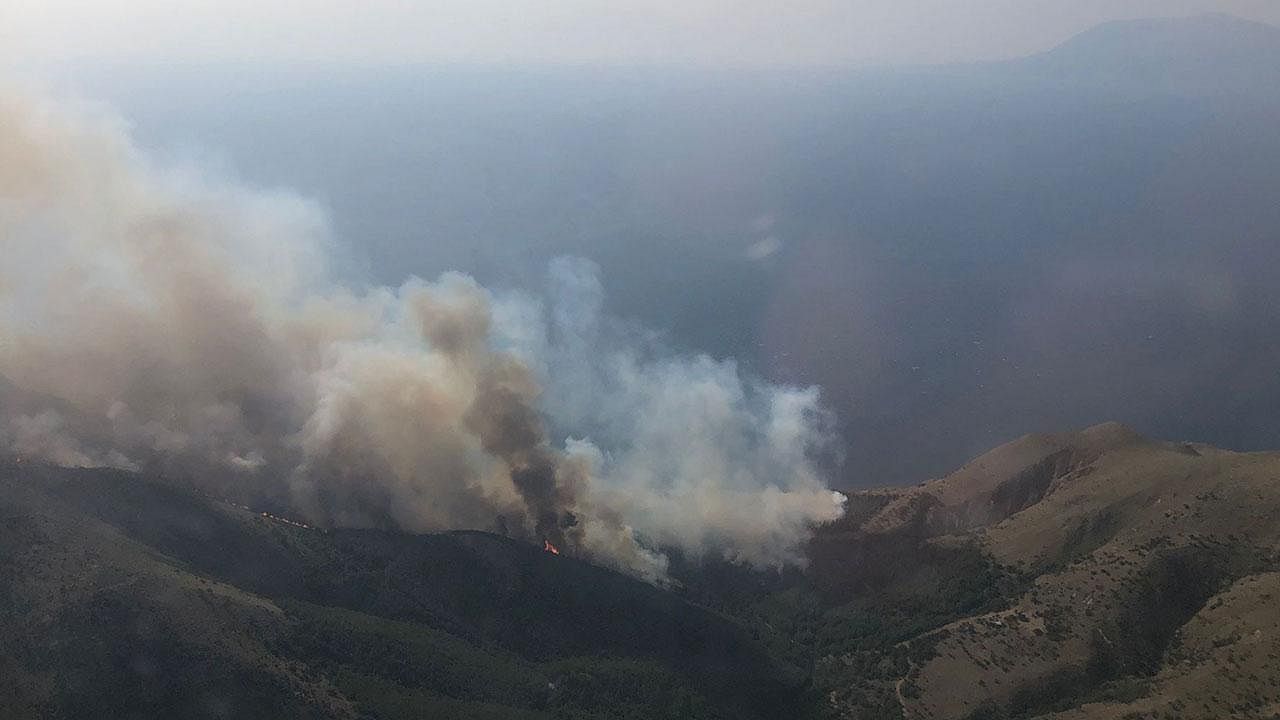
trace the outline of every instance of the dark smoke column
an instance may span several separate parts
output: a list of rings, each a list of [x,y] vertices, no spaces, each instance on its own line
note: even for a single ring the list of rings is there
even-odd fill
[[[526,365],[512,354],[492,351],[488,345],[491,318],[488,294],[476,285],[456,285],[450,294],[427,294],[416,306],[423,335],[433,348],[444,353],[463,375],[472,375],[474,397],[462,420],[467,430],[478,438],[483,449],[506,465],[511,481],[523,500],[528,515],[526,527],[533,526],[538,538],[560,545],[577,540],[566,536],[566,530],[577,525],[570,510],[574,504],[575,473],[562,469],[563,455],[550,446],[542,417],[535,406],[540,389]]]
[[[504,354],[494,354],[478,376],[476,396],[464,419],[468,429],[475,433],[486,451],[502,460],[507,465],[512,482],[523,498],[537,533],[543,539],[559,545],[566,541],[565,531],[576,524],[569,510],[573,505],[573,483],[562,482],[561,457],[548,443],[542,418],[533,405],[536,396],[529,393],[537,390],[526,367],[515,358]]]

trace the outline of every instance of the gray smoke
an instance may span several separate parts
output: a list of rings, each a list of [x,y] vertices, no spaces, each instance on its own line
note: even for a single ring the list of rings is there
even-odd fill
[[[283,498],[314,524],[351,527],[392,526],[416,532],[456,528],[497,529],[518,537],[550,539],[572,551],[658,582],[666,574],[663,547],[766,566],[803,562],[799,550],[814,525],[840,517],[844,497],[827,489],[812,459],[830,438],[816,389],[774,386],[743,376],[732,362],[669,352],[654,334],[605,316],[598,269],[588,261],[567,257],[551,264],[545,300],[514,292],[494,293],[458,272],[393,288],[352,289],[335,282],[327,265],[331,246],[323,211],[294,195],[247,188],[192,168],[156,167],[131,144],[119,121],[91,108],[59,106],[15,92],[0,92],[0,438],[9,452],[66,465],[158,470],[215,487],[252,486]]]

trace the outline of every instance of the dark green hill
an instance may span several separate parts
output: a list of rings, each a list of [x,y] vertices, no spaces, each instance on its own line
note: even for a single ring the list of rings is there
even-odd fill
[[[481,532],[418,536],[374,531],[319,532],[121,472],[13,465],[0,471],[0,692],[5,717],[600,717],[771,717],[801,701],[803,674],[772,662],[736,623],[654,587],[585,563]]]

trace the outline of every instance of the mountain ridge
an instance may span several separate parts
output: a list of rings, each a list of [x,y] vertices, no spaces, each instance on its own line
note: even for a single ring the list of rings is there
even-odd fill
[[[1280,696],[1273,691],[1280,676],[1280,615],[1262,609],[1277,579],[1280,544],[1280,500],[1274,481],[1280,474],[1279,453],[1235,453],[1197,444],[1152,441],[1111,422],[1076,433],[1026,436],[980,456],[949,476],[900,491],[859,526],[867,536],[915,537],[922,547],[971,542],[1013,578],[1001,600],[901,641],[917,655],[895,677],[869,689],[898,700],[903,718],[1030,718],[1269,717],[1280,709]],[[1020,506],[1001,505],[1001,490],[1024,488],[1033,479],[1034,497]],[[1220,610],[1228,604],[1242,609],[1238,618]]]
[[[1183,17],[1116,20],[1090,28],[1047,51],[1008,62],[1010,66],[1034,73],[1038,77],[1083,80],[1114,93],[1186,96],[1253,95],[1275,96],[1262,69],[1280,67],[1280,27],[1219,13]]]
[[[487,533],[471,532],[416,536],[387,531],[311,529],[118,471],[72,470],[22,463],[0,471],[0,506],[6,519],[3,597],[9,646],[1,655],[18,687],[0,692],[0,706],[32,708],[16,717],[81,717],[110,691],[98,712],[151,715],[172,706],[192,717],[410,717],[428,707],[452,717],[544,717],[544,710],[595,718],[594,703],[625,714],[670,701],[754,716],[801,691],[801,677],[763,656],[739,626],[638,580]],[[202,680],[213,657],[230,669],[220,679]],[[636,673],[643,690],[616,687],[621,675]],[[378,697],[400,693],[403,708],[382,707]],[[379,643],[400,648],[385,659],[374,652]],[[441,662],[471,668],[461,677]],[[555,688],[577,683],[571,698]],[[304,697],[294,708],[279,703],[290,697]]]
[[[111,712],[154,714],[157,707],[179,706],[195,717],[516,717],[795,717],[904,720],[1209,718],[1267,717],[1280,711],[1280,619],[1271,600],[1280,590],[1280,453],[1236,453],[1202,444],[1151,440],[1116,422],[1072,432],[1026,435],[974,458],[951,474],[913,486],[851,492],[847,517],[817,529],[807,549],[808,568],[768,573],[716,561],[674,558],[675,588],[663,589],[493,534],[466,531],[420,536],[377,530],[318,530],[121,472],[9,463],[0,468],[0,600],[9,643],[0,652],[0,704],[19,717],[78,717],[109,693]]]

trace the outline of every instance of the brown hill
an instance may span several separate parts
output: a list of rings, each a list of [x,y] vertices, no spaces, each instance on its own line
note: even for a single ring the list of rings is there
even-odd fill
[[[989,561],[1000,592],[954,618],[894,644],[900,659],[866,672],[867,660],[857,649],[818,657],[818,665],[864,669],[832,678],[829,698],[833,713],[845,717],[962,718],[1280,718],[1280,567],[1280,453],[1234,453],[1201,445],[1153,442],[1115,423],[1067,434],[1026,436],[977,458],[949,476],[908,489],[868,491],[850,499],[855,509],[846,527],[830,529],[815,542],[815,575],[838,577],[826,585],[829,598],[838,601],[889,594],[910,599],[941,591],[962,548]],[[937,581],[920,585],[922,572]]]

